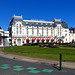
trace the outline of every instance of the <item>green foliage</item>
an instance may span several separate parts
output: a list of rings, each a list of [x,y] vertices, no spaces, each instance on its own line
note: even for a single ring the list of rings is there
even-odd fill
[[[49,47],[52,48],[59,48],[61,46],[58,44],[49,44]]]
[[[75,47],[75,44],[69,44],[66,46],[71,47]]]
[[[62,45],[62,47],[75,47],[75,44],[65,44],[67,45]]]
[[[58,44],[53,45],[54,48],[59,48],[61,46]]]

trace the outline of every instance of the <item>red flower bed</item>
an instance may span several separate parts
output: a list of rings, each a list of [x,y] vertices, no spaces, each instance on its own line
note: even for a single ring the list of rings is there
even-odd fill
[[[1,46],[3,44],[1,43],[0,43]]]
[[[32,41],[35,41],[34,37],[33,39],[32,37]]]
[[[43,37],[41,41],[45,41]]]
[[[54,39],[51,39],[51,41],[54,41]]]
[[[61,41],[64,42],[64,40]]]
[[[40,41],[39,37],[38,39],[37,37],[37,41]]]
[[[28,37],[26,40],[27,41],[29,41]]]
[[[68,42],[71,43],[73,42]]]
[[[58,42],[58,40],[55,41]]]
[[[49,41],[48,37],[46,40],[47,41]]]
[[[16,41],[13,42],[16,43]]]
[[[23,42],[24,44],[24,41]]]
[[[1,33],[0,36],[2,36]]]

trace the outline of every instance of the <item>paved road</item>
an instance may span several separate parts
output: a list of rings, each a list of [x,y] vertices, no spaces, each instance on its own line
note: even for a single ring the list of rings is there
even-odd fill
[[[69,69],[65,68],[64,67],[62,71],[60,71],[49,65],[45,64],[32,63],[32,62],[21,61],[17,59],[11,59],[5,58],[0,56],[0,75],[75,75],[75,70],[73,69]]]

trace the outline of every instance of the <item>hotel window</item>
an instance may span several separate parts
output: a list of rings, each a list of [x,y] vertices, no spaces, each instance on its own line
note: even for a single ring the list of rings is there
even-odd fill
[[[66,40],[67,42],[67,39]]]
[[[67,32],[67,30],[64,31]]]
[[[27,32],[27,38],[28,36],[28,30]]]
[[[52,25],[51,22],[50,25]]]
[[[28,22],[25,23],[28,24]]]
[[[18,28],[18,23],[17,26]]]
[[[42,37],[44,35],[43,26],[42,28]]]
[[[39,26],[37,25],[37,35],[39,35]],[[37,24],[39,23],[35,23]]]
[[[70,32],[73,33],[73,31]]]
[[[21,35],[21,30],[20,33]]]
[[[18,32],[18,27],[17,30]]]
[[[20,35],[21,33],[21,27],[20,29]]]
[[[27,38],[28,36],[28,25],[27,27]]]
[[[65,38],[67,35],[68,34],[65,34]]]
[[[38,25],[38,23],[35,24]]]
[[[34,33],[34,29],[32,25],[32,36]]]
[[[18,35],[18,30],[17,33]]]
[[[52,27],[51,29],[51,36],[52,34]]]
[[[61,26],[60,28],[60,37],[61,35]]]
[[[47,29],[47,37],[48,35],[48,27]]]
[[[21,28],[21,23],[20,26]]]

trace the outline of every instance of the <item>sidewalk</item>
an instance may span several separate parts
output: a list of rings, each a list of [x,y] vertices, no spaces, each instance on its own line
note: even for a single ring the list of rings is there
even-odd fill
[[[1,56],[12,59],[14,58],[25,61],[31,62],[44,63],[54,64],[58,64],[59,67],[59,61],[55,60],[46,59],[33,57],[26,56],[22,56],[18,55],[5,53],[1,51],[0,52],[0,56]],[[75,62],[62,62],[62,66],[68,68],[75,69]]]

